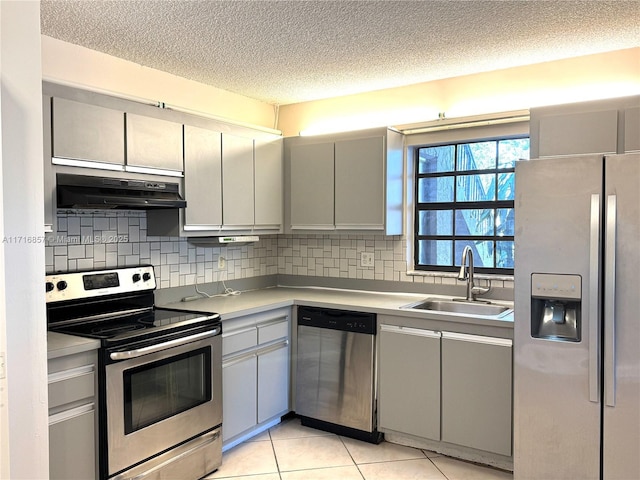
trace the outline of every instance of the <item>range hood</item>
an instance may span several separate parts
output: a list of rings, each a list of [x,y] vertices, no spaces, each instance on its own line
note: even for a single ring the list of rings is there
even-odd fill
[[[142,210],[180,208],[186,207],[186,201],[180,196],[178,183],[151,180],[129,179],[57,173],[56,178],[57,196],[57,208],[82,209],[117,209]]]

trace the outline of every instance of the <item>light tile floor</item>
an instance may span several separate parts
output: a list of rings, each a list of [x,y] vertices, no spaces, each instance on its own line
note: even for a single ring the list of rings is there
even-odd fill
[[[302,426],[296,418],[287,420],[256,437],[224,453],[221,467],[205,479],[262,480],[513,480],[513,475],[509,472],[478,465],[437,454],[433,452],[402,446],[386,442],[375,445]]]

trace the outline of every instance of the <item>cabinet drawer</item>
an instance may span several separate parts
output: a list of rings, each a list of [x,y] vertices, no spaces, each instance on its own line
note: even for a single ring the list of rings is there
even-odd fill
[[[261,344],[269,342],[277,339],[284,338],[288,337],[289,333],[289,323],[287,318],[283,316],[282,321],[279,321],[262,326],[258,326],[258,342]]]
[[[95,394],[95,374],[93,365],[89,365],[59,372],[48,375],[48,387],[49,409],[53,408],[87,398],[93,398]]]
[[[232,333],[227,336],[223,333],[223,343],[222,352],[223,356],[244,350],[253,347],[257,345],[257,331],[255,327],[251,327],[251,328]]]

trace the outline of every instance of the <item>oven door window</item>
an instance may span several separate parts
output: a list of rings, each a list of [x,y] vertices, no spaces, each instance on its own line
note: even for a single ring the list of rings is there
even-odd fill
[[[129,434],[165,419],[181,413],[211,400],[212,396],[211,347],[199,349],[123,371],[124,381],[124,412],[125,434]]]

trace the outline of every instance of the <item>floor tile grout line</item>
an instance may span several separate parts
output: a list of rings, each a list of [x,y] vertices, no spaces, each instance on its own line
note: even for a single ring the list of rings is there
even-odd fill
[[[338,437],[349,455],[355,466],[363,480],[366,480],[364,475],[362,471],[360,469],[352,454],[347,445],[346,445],[342,436],[338,435]]]

